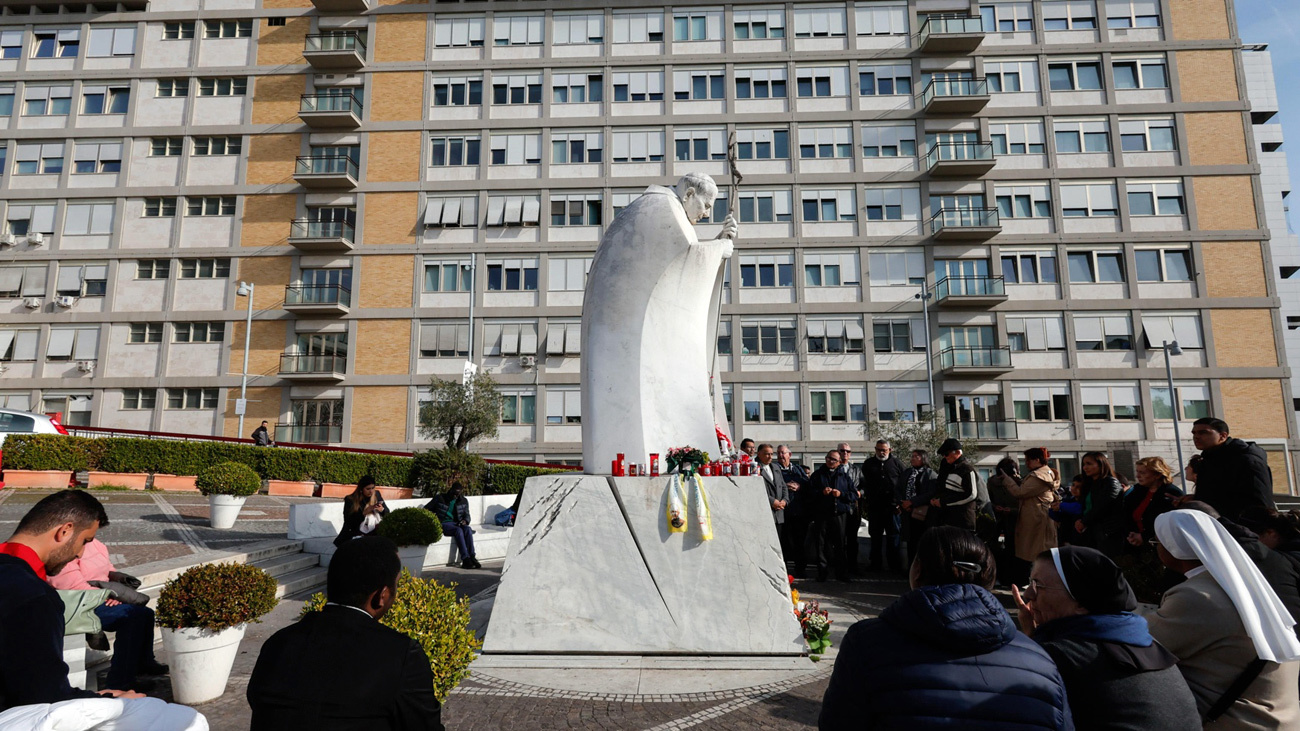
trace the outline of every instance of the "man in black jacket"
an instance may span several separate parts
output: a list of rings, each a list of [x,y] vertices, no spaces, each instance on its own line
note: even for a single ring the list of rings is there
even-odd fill
[[[1202,460],[1197,468],[1195,499],[1208,503],[1230,520],[1238,520],[1246,509],[1261,506],[1270,511],[1274,510],[1272,474],[1264,451],[1254,443],[1230,437],[1228,425],[1222,420],[1208,417],[1196,420],[1193,425],[1192,434],[1195,446],[1202,451]]]
[[[974,531],[976,527],[978,488],[974,470],[964,458],[960,442],[951,438],[942,443],[938,451],[942,459],[931,506],[940,510],[938,524],[963,528]]]
[[[330,563],[327,580],[328,601],[323,609],[274,634],[263,646],[247,688],[253,731],[308,727],[314,731],[411,730],[444,731],[429,659],[416,641],[378,622],[393,604],[401,565],[395,544],[381,536],[368,536],[347,542],[336,551]]]
[[[805,489],[810,483],[809,475],[802,465],[792,461],[792,453],[787,445],[778,445],[777,456],[773,464],[786,486],[789,498],[784,512],[785,526],[782,536],[782,546],[786,557],[793,565],[796,578],[802,578],[802,567],[804,563],[804,546],[810,517],[807,506],[811,498]]]
[[[812,522],[809,528],[808,547],[818,566],[817,581],[827,581],[829,570],[833,568],[839,581],[849,582],[849,569],[843,544],[846,519],[853,512],[859,498],[857,487],[846,471],[841,469],[841,458],[838,449],[828,453],[824,465],[814,473],[809,487]]]
[[[889,441],[879,440],[875,445],[875,454],[864,461],[861,466],[861,485],[871,537],[870,568],[874,571],[882,570],[882,556],[886,556],[889,569],[896,572],[902,570],[900,555],[900,509],[896,497],[896,489],[899,481],[906,469],[902,462],[893,455]]]

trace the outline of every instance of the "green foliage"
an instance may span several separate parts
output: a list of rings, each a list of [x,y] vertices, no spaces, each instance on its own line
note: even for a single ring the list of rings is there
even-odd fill
[[[172,629],[199,628],[218,631],[259,619],[277,606],[276,591],[277,581],[260,568],[244,564],[228,563],[224,564],[207,564],[193,567],[166,583],[159,596],[157,608],[157,622],[159,626]]]
[[[569,472],[569,470],[536,467],[519,465],[493,463],[488,466],[487,475],[481,490],[482,494],[517,494],[522,490],[527,479],[534,476]]]
[[[94,469],[102,458],[105,447],[93,443],[97,440],[70,438],[59,435],[28,435],[14,434],[7,437],[4,444],[3,465],[7,468],[27,470],[59,470],[74,471]]]
[[[461,481],[467,486],[467,494],[477,494],[481,488],[481,483],[487,469],[486,463],[480,455],[457,449],[444,448],[424,451],[416,454],[414,461],[415,482],[421,495],[428,496],[445,491],[453,481]]]
[[[203,495],[224,495],[244,497],[257,493],[261,486],[261,480],[251,467],[241,463],[228,461],[216,464],[204,470],[197,476],[196,486]]]
[[[421,435],[427,439],[445,442],[447,448],[464,451],[472,440],[496,436],[501,415],[503,398],[497,388],[497,382],[485,371],[481,370],[469,384],[432,377],[430,381],[431,399],[421,405],[419,417]]]
[[[443,537],[441,525],[437,518],[430,512],[420,507],[410,507],[395,510],[383,518],[373,532],[389,539],[400,547],[428,545],[436,542]]]
[[[906,464],[911,451],[921,449],[927,451],[928,464],[937,471],[941,460],[937,449],[950,437],[946,421],[941,414],[922,414],[922,419],[918,421],[880,421],[873,419],[864,426],[864,433],[870,444],[881,439],[888,440],[894,453]],[[981,456],[979,441],[969,438],[961,440],[963,455],[967,462],[975,464]]]
[[[469,666],[482,643],[470,628],[469,599],[456,595],[454,583],[444,586],[435,581],[411,577],[404,568],[398,580],[397,596],[389,612],[381,619],[381,623],[404,634],[417,642],[428,657],[434,677],[434,690],[439,702],[445,703],[450,693],[469,673]],[[317,593],[305,603],[300,618],[323,608],[326,602],[325,594]]]

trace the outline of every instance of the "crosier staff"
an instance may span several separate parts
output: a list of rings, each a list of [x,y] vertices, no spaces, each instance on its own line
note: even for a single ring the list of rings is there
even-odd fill
[[[722,391],[718,376],[717,332],[720,324],[722,289],[726,270],[720,267],[715,284],[715,309],[710,326],[710,336],[714,344],[714,355],[710,364],[710,378],[714,404],[714,415],[719,445],[722,452],[729,454],[735,449],[722,398]],[[735,131],[728,136],[727,159],[731,174],[732,181],[728,196],[729,215],[738,220],[738,190],[743,177],[739,171],[737,163],[738,157]],[[730,266],[730,261],[724,260],[723,267]]]

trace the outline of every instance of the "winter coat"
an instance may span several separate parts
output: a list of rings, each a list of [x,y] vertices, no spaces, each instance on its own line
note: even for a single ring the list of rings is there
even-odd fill
[[[425,509],[435,514],[438,520],[443,523],[450,523],[459,524],[463,522],[469,523],[471,518],[467,500],[464,496],[452,497],[450,493],[438,494],[425,505]]]
[[[863,474],[861,465],[844,462],[837,471],[846,474],[858,496],[851,512],[856,513],[861,511],[862,507],[861,503],[863,496]]]
[[[788,483],[796,483],[800,489],[789,492],[789,501],[785,510],[785,517],[790,520],[802,519],[806,520],[809,516],[809,510],[808,506],[810,502],[809,492],[810,478],[807,470],[801,465],[792,461],[788,467],[781,467],[775,459],[772,464],[778,471],[784,481]]]
[[[1124,488],[1117,478],[1110,477],[1087,481],[1085,486],[1086,506],[1084,513],[1080,518],[1087,530],[1080,536],[1084,542],[1113,558],[1121,553],[1127,536],[1125,529],[1127,524],[1123,514],[1123,503]]]
[[[353,511],[349,511],[350,501],[344,498],[344,512],[343,525],[339,534],[334,541],[334,546],[340,546],[347,541],[362,535],[360,530],[365,518],[364,509]],[[375,504],[385,504],[382,495],[376,491],[374,498]],[[385,512],[380,513],[381,517],[387,513]]]
[[[857,508],[859,494],[856,485],[843,469],[827,470],[824,466],[816,471],[811,479],[810,508],[809,517],[815,519],[841,514],[852,514]],[[840,491],[840,496],[826,495],[822,492],[828,487]]]
[[[1050,467],[1044,465],[1029,473],[1018,486],[1009,490],[1019,500],[1020,506],[1015,537],[1016,557],[1022,560],[1032,562],[1042,552],[1058,546],[1057,529],[1056,523],[1049,517],[1049,511],[1057,505],[1060,480]]]
[[[1017,630],[1008,613],[990,592],[971,584],[920,587],[901,596],[877,618],[857,622],[847,632],[823,700],[818,727],[824,731],[843,729],[906,729],[910,731],[959,728],[965,731],[1073,729],[1063,680],[1045,650]]]
[[[57,590],[89,590],[97,588],[87,582],[94,581],[108,581],[110,572],[116,570],[110,560],[107,548],[101,541],[95,539],[86,545],[80,558],[75,559],[60,570],[59,574],[48,577],[47,582]]]
[[[1142,514],[1140,522],[1133,516],[1149,492],[1148,488],[1138,485],[1133,486],[1125,495],[1123,501],[1123,514],[1127,533],[1139,533],[1146,542],[1155,538],[1154,523],[1158,516],[1174,509],[1173,500],[1182,495],[1182,491],[1171,484],[1166,484],[1159,487]]]
[[[1247,508],[1259,506],[1275,511],[1272,474],[1264,451],[1254,443],[1231,437],[1225,444],[1202,451],[1203,460],[1197,468],[1196,498],[1213,506],[1223,516],[1236,521]]]
[[[934,497],[940,500],[938,524],[965,528],[973,531],[976,527],[976,512],[979,495],[977,477],[972,467],[962,458],[950,465],[945,461],[941,465],[937,479]]]
[[[1015,512],[1019,510],[1019,499],[1015,497],[1015,492],[1022,480],[1018,477],[1012,477],[1000,472],[995,472],[986,483],[990,499],[994,506],[1008,508]]]
[[[895,487],[899,478],[907,469],[897,457],[892,454],[883,461],[875,456],[867,458],[861,465],[861,488],[868,512],[891,512],[897,507]]]

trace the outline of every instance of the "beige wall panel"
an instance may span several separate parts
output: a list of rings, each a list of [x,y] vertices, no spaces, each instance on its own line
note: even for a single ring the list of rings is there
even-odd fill
[[[404,387],[355,387],[352,394],[351,427],[351,444],[372,444],[405,442],[407,438],[408,389]]]
[[[1287,467],[1287,452],[1281,451],[1265,450],[1267,460],[1272,473],[1273,483],[1273,493],[1278,494],[1290,494]]]
[[[1280,381],[1263,379],[1243,380],[1224,379],[1220,383],[1224,408],[1222,417],[1231,427],[1233,436],[1247,440],[1266,438],[1289,438],[1288,424],[1290,404],[1284,404]]]
[[[423,119],[424,99],[424,74],[420,72],[373,73],[369,100],[370,108],[369,119],[373,121],[419,121]]]
[[[248,184],[271,184],[292,182],[297,157],[301,151],[302,136],[298,134],[250,134],[246,178]]]
[[[1214,350],[1219,367],[1273,367],[1278,364],[1271,311],[1264,309],[1218,309],[1209,311],[1214,341]]]
[[[254,256],[237,259],[238,264],[237,271],[232,271],[232,280],[249,282],[255,284],[254,310],[279,309],[284,299],[285,287],[291,283],[292,259],[287,256]],[[239,308],[247,307],[241,297]]]
[[[248,400],[245,419],[245,433],[238,434],[239,418],[234,412],[238,392],[237,388],[231,389],[224,420],[224,436],[235,437],[247,438],[263,419],[269,422],[268,427],[273,436],[275,427],[280,416],[282,389],[274,387],[248,387],[246,394]]]
[[[420,180],[421,146],[422,133],[417,131],[408,132],[377,132],[369,134],[366,179],[372,182],[416,182]]]
[[[297,196],[293,194],[247,195],[244,200],[244,213],[241,231],[241,247],[262,247],[284,244],[290,231],[290,225],[297,213]]]
[[[1259,242],[1202,242],[1201,247],[1208,297],[1267,297],[1267,290],[1261,245]]]
[[[305,92],[305,75],[273,75],[256,77],[253,83],[253,103],[252,124],[269,124],[298,123],[298,113],[300,109],[301,97]]]
[[[418,217],[418,194],[414,192],[396,192],[394,193],[369,193],[364,197],[364,244],[414,244]]]
[[[280,355],[284,352],[287,321],[260,321],[254,320],[252,329],[248,371],[250,377],[278,374]],[[232,346],[229,373],[239,375],[242,371],[245,321],[235,321],[231,337]],[[268,289],[278,289],[282,294],[283,288],[268,287]]]
[[[1172,37],[1177,40],[1196,40],[1225,39],[1230,38],[1226,4],[1225,0],[1176,0],[1169,5],[1172,18]]]
[[[403,375],[410,372],[411,335],[412,325],[410,320],[360,320],[357,324],[357,340],[355,348],[355,372],[359,375]],[[366,403],[360,400],[353,403]]]
[[[375,62],[424,61],[426,56],[426,14],[391,14],[378,16],[375,46]]]
[[[1185,126],[1189,142],[1190,164],[1195,165],[1246,165],[1248,161],[1243,119],[1240,113],[1194,113],[1185,115]]]
[[[1201,176],[1193,179],[1193,189],[1197,212],[1198,227],[1202,230],[1254,230],[1259,228],[1250,176]]]
[[[409,254],[404,256],[365,256],[361,261],[360,289],[358,301],[358,306],[362,308],[413,308],[413,287],[412,283],[415,258]]]
[[[258,65],[301,65],[307,63],[303,57],[304,41],[310,30],[310,18],[306,16],[287,18],[284,26],[270,26],[265,20],[260,24],[257,61]]]
[[[1190,102],[1240,101],[1240,96],[1232,51],[1224,50],[1198,50],[1176,52],[1182,101]]]

